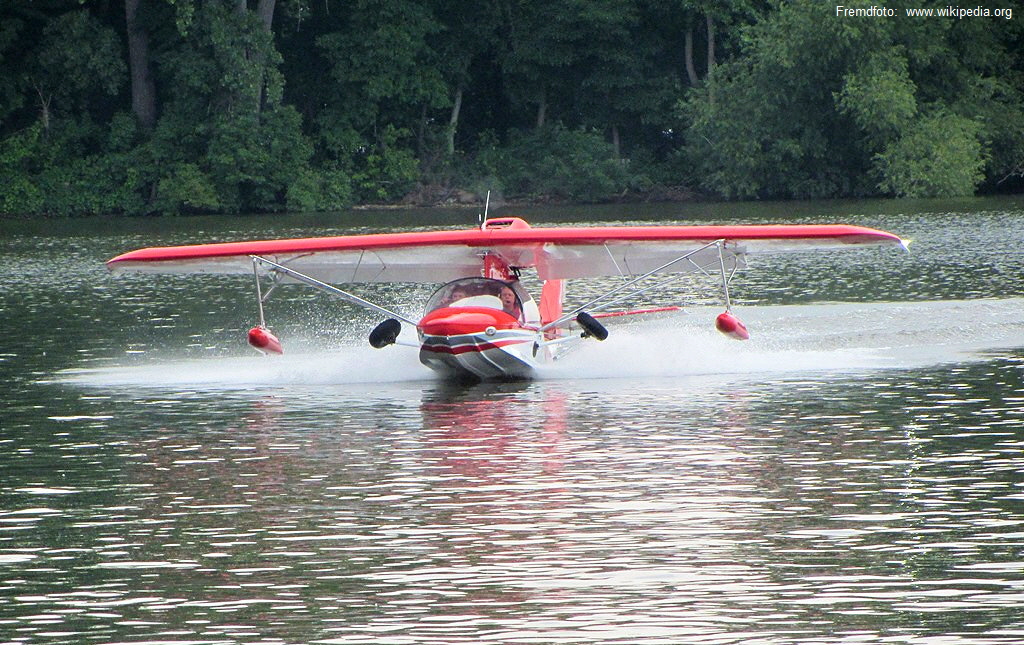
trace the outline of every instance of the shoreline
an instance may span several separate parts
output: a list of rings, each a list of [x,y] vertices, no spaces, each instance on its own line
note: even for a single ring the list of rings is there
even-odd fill
[[[680,189],[634,192],[603,200],[583,201],[549,196],[534,198],[515,198],[491,197],[489,210],[508,209],[611,207],[617,205],[719,205],[752,203],[763,204],[801,204],[809,201],[820,202],[881,201],[895,205],[921,201],[954,202],[978,199],[1024,199],[1024,192],[988,192],[953,198],[901,198],[889,196],[879,196],[855,198],[837,197],[818,200],[790,199],[755,200],[730,200]],[[200,217],[220,217],[257,216],[268,217],[303,214],[310,215],[348,211],[362,213],[379,211],[399,213],[409,211],[484,211],[486,200],[466,191],[462,199],[424,200],[404,198],[398,202],[354,204],[338,211],[274,211],[240,212],[213,211],[207,212],[189,212],[171,215],[159,213],[136,214],[114,213],[94,213],[70,215],[52,215],[0,213],[0,222],[45,222],[86,220],[100,218],[112,220],[149,220]]]
[[[500,195],[492,195],[489,202],[490,208],[623,204],[652,203],[693,203],[722,201],[710,195],[701,194],[682,186],[658,186],[649,190],[626,192],[597,201],[581,201],[549,195],[530,198],[506,198]],[[481,194],[467,189],[432,186],[423,186],[410,192],[397,202],[381,203],[364,203],[351,206],[351,210],[395,210],[425,208],[443,208],[447,209],[462,208],[484,208],[487,204],[487,194]]]

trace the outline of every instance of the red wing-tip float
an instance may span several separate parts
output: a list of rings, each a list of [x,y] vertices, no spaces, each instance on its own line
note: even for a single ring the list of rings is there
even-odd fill
[[[385,319],[368,334],[373,348],[407,344],[418,346],[420,362],[444,375],[459,378],[494,379],[531,377],[539,365],[555,360],[580,339],[606,340],[608,333],[602,319],[681,308],[672,307],[610,312],[609,307],[655,289],[663,289],[687,274],[701,274],[720,283],[724,309],[714,323],[723,334],[740,340],[750,338],[747,329],[732,312],[727,285],[750,253],[881,245],[906,246],[898,236],[883,231],[847,225],[648,226],[532,228],[522,218],[488,218],[477,228],[455,231],[436,231],[222,243],[139,249],[111,259],[106,265],[114,272],[254,274],[259,321],[248,333],[249,344],[264,353],[282,353],[281,341],[265,326],[263,304],[279,283],[298,282],[380,314]],[[335,286],[362,283],[428,283],[441,285],[426,302],[424,314],[416,321]],[[620,275],[623,282],[578,307],[563,311],[565,280]],[[520,282],[520,272],[533,269],[542,284],[539,301],[535,301]],[[415,329],[419,343],[398,340],[403,324]]]

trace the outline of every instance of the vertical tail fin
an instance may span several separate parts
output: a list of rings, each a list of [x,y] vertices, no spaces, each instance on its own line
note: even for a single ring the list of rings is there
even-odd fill
[[[542,325],[549,323],[556,320],[562,316],[562,309],[565,291],[563,280],[546,280],[542,287],[539,308]]]

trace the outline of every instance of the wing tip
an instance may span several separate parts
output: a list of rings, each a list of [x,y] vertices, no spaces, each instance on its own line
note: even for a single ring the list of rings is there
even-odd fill
[[[123,259],[126,254],[122,254],[106,261],[105,266],[109,272],[115,275],[122,272],[125,260]]]

